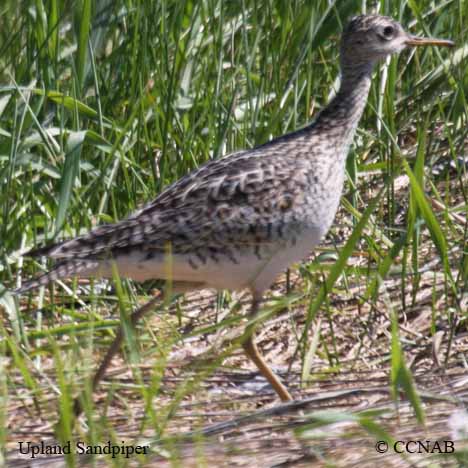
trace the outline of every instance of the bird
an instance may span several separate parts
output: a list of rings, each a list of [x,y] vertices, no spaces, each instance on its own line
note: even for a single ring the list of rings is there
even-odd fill
[[[335,95],[310,123],[302,128],[278,137],[251,149],[241,150],[207,162],[166,188],[152,201],[125,219],[116,223],[98,226],[86,234],[28,252],[33,257],[47,257],[56,261],[51,270],[24,283],[15,293],[21,294],[55,280],[73,277],[95,277],[112,278],[115,270],[123,277],[139,281],[158,279],[171,281],[173,293],[207,288],[218,290],[249,290],[252,297],[249,315],[251,319],[242,345],[245,352],[273,388],[282,401],[287,402],[293,399],[287,387],[272,370],[256,346],[254,320],[264,296],[279,274],[292,264],[307,258],[331,227],[339,205],[345,178],[345,161],[357,127],[365,107],[375,66],[379,61],[408,47],[433,45],[450,47],[455,44],[450,40],[418,37],[407,32],[400,23],[389,17],[378,15],[361,15],[351,18],[343,30],[340,45],[340,86]],[[123,336],[121,328],[93,378],[93,389],[97,386],[112,358],[119,349]],[[130,320],[134,324],[155,305],[156,297],[133,313]]]

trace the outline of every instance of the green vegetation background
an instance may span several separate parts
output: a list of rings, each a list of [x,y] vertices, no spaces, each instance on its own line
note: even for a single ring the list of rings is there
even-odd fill
[[[78,0],[4,0],[0,6],[0,283],[3,314],[1,353],[11,358],[1,379],[4,396],[16,390],[8,373],[19,369],[24,386],[40,400],[41,390],[30,359],[34,353],[55,359],[58,374],[61,360],[77,359],[79,332],[91,339],[97,324],[116,325],[116,321],[103,321],[99,308],[118,299],[127,304],[146,288],[126,284],[122,296],[106,298],[92,292],[91,307],[82,313],[77,305],[56,306],[40,292],[18,301],[7,291],[47,265],[21,257],[22,253],[37,245],[86,232],[97,224],[120,220],[171,183],[204,162],[238,149],[249,148],[304,125],[327,103],[338,76],[338,40],[345,20],[353,14],[378,10],[402,22],[412,33],[452,38],[458,46],[450,52],[433,48],[405,53],[379,68],[348,164],[349,183],[343,205],[356,227],[354,243],[346,245],[336,266],[321,265],[321,256],[303,273],[306,283],[317,284],[330,273],[328,288],[338,281],[345,288],[348,274],[361,283],[365,301],[376,297],[381,279],[390,273],[400,277],[403,291],[411,285],[415,298],[418,288],[418,267],[432,255],[445,279],[444,310],[434,309],[434,324],[441,313],[464,320],[460,303],[468,277],[466,165],[459,158],[467,154],[468,112],[468,73],[467,62],[468,2],[464,1],[298,1]],[[309,325],[326,297],[327,288],[301,290]],[[369,263],[360,269],[345,265],[358,241],[367,244]],[[394,180],[399,174],[409,175],[412,189],[400,204]],[[42,315],[20,313],[39,309],[58,313],[56,325],[42,326]],[[366,211],[368,200],[377,194],[374,187],[384,187],[371,211]],[[441,195],[436,183],[445,180],[452,188]],[[301,348],[311,349],[306,335],[302,335]],[[420,248],[425,239],[429,243],[422,259]],[[34,339],[46,337],[38,352]],[[69,401],[62,395],[61,408],[66,412]],[[442,175],[432,177],[436,166],[442,165]],[[59,287],[55,293],[66,297],[67,291]],[[4,425],[1,438],[5,441],[8,431]],[[59,339],[68,335],[71,345]],[[437,212],[429,200],[437,200]],[[58,380],[63,392],[67,384]],[[408,305],[401,299],[401,310]]]

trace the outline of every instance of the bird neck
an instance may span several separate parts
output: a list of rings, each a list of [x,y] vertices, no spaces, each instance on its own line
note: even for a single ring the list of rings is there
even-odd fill
[[[317,133],[332,146],[332,153],[338,158],[344,161],[359,121],[362,115],[367,99],[370,87],[373,64],[366,66],[362,66],[354,68],[346,68],[342,69],[341,82],[340,89],[336,95],[325,108],[321,111],[316,120],[312,125]]]
[[[358,101],[362,102],[362,110],[366,102],[371,82],[372,74],[374,66],[374,62],[366,62],[362,64],[358,65],[341,64],[341,83],[340,88],[337,94],[341,99],[341,100],[352,99],[355,104]]]

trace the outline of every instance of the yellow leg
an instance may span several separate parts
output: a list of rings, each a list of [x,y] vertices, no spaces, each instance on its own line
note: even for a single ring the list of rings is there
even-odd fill
[[[292,401],[293,399],[285,386],[281,382],[268,365],[259,351],[254,340],[255,340],[255,327],[252,325],[246,329],[248,336],[242,345],[247,356],[252,360],[259,370],[261,374],[265,377],[274,389],[282,401]],[[252,306],[250,315],[253,316],[258,312],[258,300],[254,299]]]

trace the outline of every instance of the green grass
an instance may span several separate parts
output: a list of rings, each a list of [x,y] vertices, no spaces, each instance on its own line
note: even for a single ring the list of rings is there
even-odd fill
[[[127,396],[130,387],[144,404],[145,415],[139,422],[138,435],[151,429],[156,436],[164,438],[182,401],[202,388],[204,379],[215,373],[237,345],[235,341],[211,361],[195,363],[189,378],[177,385],[169,401],[159,404],[172,347],[188,334],[181,331],[188,320],[182,303],[161,304],[161,311],[175,304],[177,316],[160,313],[157,328],[141,325],[144,335],[127,333],[128,363],[135,364],[152,355],[150,381],[132,364],[131,385],[106,384],[107,402],[96,406],[88,388],[84,405],[89,426],[77,428],[70,414],[71,397],[89,385],[89,376],[118,323],[108,312],[118,310],[123,318],[151,292],[151,286],[118,281],[115,295],[104,295],[97,287],[84,292],[74,283],[59,283],[49,296],[43,289],[19,300],[7,292],[48,265],[20,256],[33,247],[88,231],[95,225],[122,219],[169,184],[206,161],[238,149],[249,148],[306,124],[327,103],[338,73],[337,42],[344,22],[352,14],[363,12],[362,1],[201,1],[48,0],[22,1],[4,0],[0,7],[0,309],[2,313],[0,351],[0,443],[4,448],[16,430],[7,423],[9,400],[27,400],[31,418],[38,414],[52,426],[60,411],[62,428],[54,434],[63,441],[77,434],[91,442],[118,438],[108,412],[118,399],[122,413],[130,415],[133,402]],[[380,11],[401,21],[413,33],[452,38],[457,44],[455,51],[429,49],[407,52],[378,68],[367,107],[347,163],[348,181],[338,225],[331,232],[337,243],[300,268],[301,287],[266,306],[261,320],[270,319],[280,310],[299,306],[304,321],[290,325],[296,341],[295,360],[304,364],[302,375],[307,382],[312,358],[317,352],[334,369],[340,368],[339,333],[332,324],[339,309],[333,299],[358,287],[357,303],[375,314],[387,292],[386,280],[396,281],[399,294],[393,293],[388,324],[393,348],[389,356],[394,394],[401,388],[412,402],[419,421],[425,418],[398,334],[397,321],[417,304],[419,292],[428,286],[422,274],[433,270],[431,332],[434,336],[441,323],[447,324],[450,340],[466,326],[466,294],[468,282],[467,166],[456,159],[468,152],[468,2],[457,0],[443,2],[379,1]],[[213,307],[231,309],[231,314],[215,323],[205,323],[190,333],[194,338],[241,326],[240,304],[221,294]],[[329,340],[309,331],[319,314],[325,315],[330,331]],[[455,167],[434,176],[432,167],[451,161]],[[408,180],[409,190],[398,185],[402,179]]]

